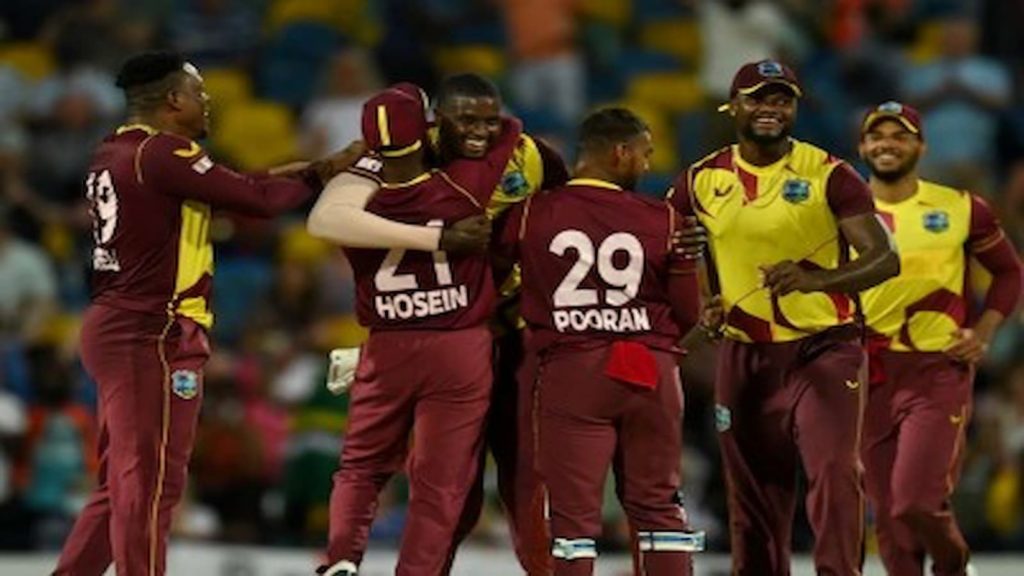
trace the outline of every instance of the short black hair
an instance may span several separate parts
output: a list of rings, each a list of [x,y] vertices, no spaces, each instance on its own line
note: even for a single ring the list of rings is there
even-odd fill
[[[649,127],[641,118],[628,109],[619,107],[611,107],[598,110],[588,115],[583,121],[579,129],[578,144],[581,150],[593,150],[624,143],[648,131]]]
[[[442,106],[455,96],[465,96],[477,98],[484,97],[500,100],[500,93],[494,83],[485,77],[474,73],[463,73],[446,77],[441,83],[436,94],[436,106]]]
[[[124,90],[129,108],[137,110],[151,108],[158,104],[168,90],[175,86],[186,62],[183,56],[175,52],[155,51],[142,53],[131,57],[124,62],[116,78],[116,86]]]

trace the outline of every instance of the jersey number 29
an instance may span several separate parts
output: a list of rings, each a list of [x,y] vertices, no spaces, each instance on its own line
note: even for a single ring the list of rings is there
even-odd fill
[[[644,253],[642,243],[633,235],[622,231],[608,236],[596,249],[596,261],[597,271],[603,283],[609,286],[604,292],[604,303],[614,306],[622,306],[637,296],[644,269]],[[581,230],[569,229],[561,232],[553,238],[549,246],[549,251],[561,257],[570,249],[576,253],[576,261],[554,292],[553,303],[556,308],[589,306],[599,304],[598,289],[579,287],[595,265],[595,247],[593,241]],[[624,252],[627,258],[623,267],[616,267],[614,259],[617,252]]]

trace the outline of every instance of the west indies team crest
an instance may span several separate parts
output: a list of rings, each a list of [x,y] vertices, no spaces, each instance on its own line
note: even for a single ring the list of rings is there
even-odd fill
[[[517,170],[508,172],[504,175],[501,181],[501,187],[504,194],[510,197],[520,197],[525,195],[529,189],[529,185],[525,176],[522,172]]]
[[[194,398],[198,395],[199,389],[198,374],[194,371],[181,369],[174,371],[171,376],[171,383],[174,394],[185,400],[190,400]]]
[[[927,230],[933,233],[941,233],[947,231],[950,225],[948,213],[942,210],[931,210],[933,211],[926,212],[923,217],[923,227]]]
[[[786,201],[794,204],[801,203],[809,199],[810,195],[810,182],[803,179],[789,179],[783,185],[782,196]]]

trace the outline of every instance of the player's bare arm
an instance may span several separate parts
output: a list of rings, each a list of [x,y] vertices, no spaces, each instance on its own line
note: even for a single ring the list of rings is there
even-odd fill
[[[852,294],[878,284],[898,274],[900,265],[896,250],[890,236],[875,214],[870,212],[840,220],[839,227],[842,235],[858,254],[856,259],[829,270],[809,270],[790,260],[783,261],[773,265],[761,267],[764,274],[764,285],[770,289],[774,295],[781,296],[795,291],[804,293],[821,291]]]
[[[982,361],[986,355],[991,341],[1000,325],[1016,308],[1020,299],[1022,287],[1022,266],[1016,251],[999,225],[990,208],[980,199],[974,198],[972,205],[972,238],[967,244],[975,258],[992,276],[992,281],[985,295],[984,310],[972,327],[958,329],[953,333],[954,343],[944,352],[955,359],[965,363],[974,364]]]
[[[442,250],[454,253],[470,253],[485,250],[490,238],[490,223],[482,216],[471,217],[442,228],[400,223],[369,213],[365,208],[369,200],[380,188],[378,183],[370,178],[345,171],[329,181],[307,218],[307,229],[311,235],[344,246],[364,248],[385,248],[429,251]]]

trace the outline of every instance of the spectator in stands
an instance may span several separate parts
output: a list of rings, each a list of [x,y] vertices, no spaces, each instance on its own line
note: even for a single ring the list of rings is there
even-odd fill
[[[586,105],[584,60],[579,52],[576,40],[579,0],[500,0],[504,13],[510,44],[513,67],[511,78],[513,97],[517,105],[528,110],[551,110],[564,125],[575,125]]]
[[[11,212],[0,204],[0,358],[3,368],[0,372],[0,382],[5,382],[8,389],[27,397],[29,386],[28,381],[19,381],[26,375],[24,348],[39,340],[46,325],[56,309],[56,278],[50,261],[42,249],[11,234],[10,220]]]
[[[334,56],[324,74],[322,93],[308,106],[303,117],[301,138],[305,155],[309,157],[320,157],[330,151],[343,149],[352,141],[361,139],[360,125],[363,102],[382,87],[378,71],[369,53],[362,49],[351,47],[342,50]]]
[[[29,362],[33,376],[36,401],[29,407],[26,446],[29,456],[23,463],[20,481],[24,494],[24,503],[34,518],[32,530],[35,548],[58,550],[71,528],[82,504],[91,489],[91,481],[98,467],[96,445],[97,423],[91,409],[75,402],[73,398],[73,379],[71,366],[59,359],[56,350],[51,347],[37,347],[29,352]]]
[[[1009,75],[1003,64],[976,53],[977,27],[969,17],[956,15],[943,21],[941,53],[936,61],[909,70],[903,77],[905,98],[924,112],[924,121],[929,131],[929,151],[922,161],[922,175],[960,187],[991,193],[993,189],[996,134],[1000,114],[1010,103],[1012,85]]]
[[[258,46],[260,27],[258,16],[250,8],[251,3],[234,0],[191,0],[172,14],[167,26],[168,40],[174,49],[186,55],[190,61],[201,67],[244,67],[250,64]]]

